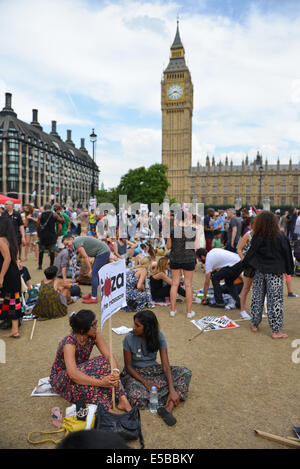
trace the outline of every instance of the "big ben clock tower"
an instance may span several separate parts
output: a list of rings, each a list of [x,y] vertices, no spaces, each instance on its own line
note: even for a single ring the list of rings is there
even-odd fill
[[[174,198],[178,203],[189,202],[191,198],[190,191],[190,180],[189,176],[192,160],[192,124],[193,102],[193,86],[190,73],[185,61],[185,52],[181,40],[179,30],[179,23],[177,20],[177,29],[174,41],[171,47],[171,54],[168,66],[164,71],[161,86],[162,131],[162,164],[165,164],[168,168],[167,176],[170,184],[168,191],[169,198]]]

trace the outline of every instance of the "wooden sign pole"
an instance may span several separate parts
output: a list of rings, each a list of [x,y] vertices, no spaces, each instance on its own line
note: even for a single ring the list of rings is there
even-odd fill
[[[291,447],[296,448],[300,448],[300,441],[295,441],[294,438],[286,438],[276,435],[265,432],[258,430],[254,430],[254,431],[256,435],[271,441]]]
[[[33,325],[30,338],[30,342],[32,340],[36,324],[37,319],[34,319]]]
[[[204,332],[212,323],[207,324],[198,334],[197,334],[192,338],[188,340],[191,341],[193,340]]]
[[[109,342],[110,354],[110,358],[111,376],[113,373],[113,361],[112,342],[112,331],[111,316],[109,319]],[[116,407],[115,404],[115,389],[116,388],[112,387],[112,401],[113,409],[114,411]]]

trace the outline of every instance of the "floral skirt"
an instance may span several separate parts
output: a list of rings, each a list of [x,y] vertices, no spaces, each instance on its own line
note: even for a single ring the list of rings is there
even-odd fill
[[[53,390],[69,402],[74,403],[81,401],[85,402],[85,404],[97,404],[101,403],[106,410],[112,409],[112,388],[109,388],[97,386],[90,386],[77,384],[72,381],[68,375],[66,370],[63,370],[57,373],[53,373],[50,377],[50,383]],[[99,379],[110,374],[111,370],[109,361],[102,356],[99,356],[79,365],[78,368],[81,372]],[[115,389],[115,397],[117,399],[126,394],[120,381],[119,384]]]
[[[19,292],[16,293],[6,294],[2,303],[0,303],[0,320],[16,320],[20,319],[23,315],[24,313],[21,300],[21,297]]]
[[[124,387],[128,400],[132,406],[136,405],[143,410],[149,406],[149,392],[142,383],[138,381],[127,373],[126,369],[124,368],[121,374],[121,381]],[[169,391],[168,383],[161,365],[155,365],[142,368],[135,368],[135,370],[146,380],[158,386],[158,406],[164,406],[167,402]],[[193,373],[188,368],[179,366],[171,366],[170,368],[173,379],[174,387],[179,396],[181,401],[185,401],[187,397],[190,381]]]

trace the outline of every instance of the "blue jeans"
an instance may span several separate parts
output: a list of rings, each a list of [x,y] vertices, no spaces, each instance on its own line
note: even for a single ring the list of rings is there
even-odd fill
[[[91,280],[92,286],[92,291],[91,293],[92,297],[96,298],[97,297],[97,293],[99,282],[98,273],[101,268],[102,267],[106,264],[110,256],[110,252],[105,252],[105,253],[96,257],[93,264],[92,269],[92,276]]]

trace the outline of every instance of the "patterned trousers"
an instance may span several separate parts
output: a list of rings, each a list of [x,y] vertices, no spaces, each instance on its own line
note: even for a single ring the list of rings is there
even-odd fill
[[[279,332],[283,326],[283,274],[264,274],[258,271],[256,271],[254,276],[252,288],[251,313],[252,317],[252,323],[254,327],[258,327],[262,319],[265,296],[267,297],[267,314],[270,327],[273,333]]]

